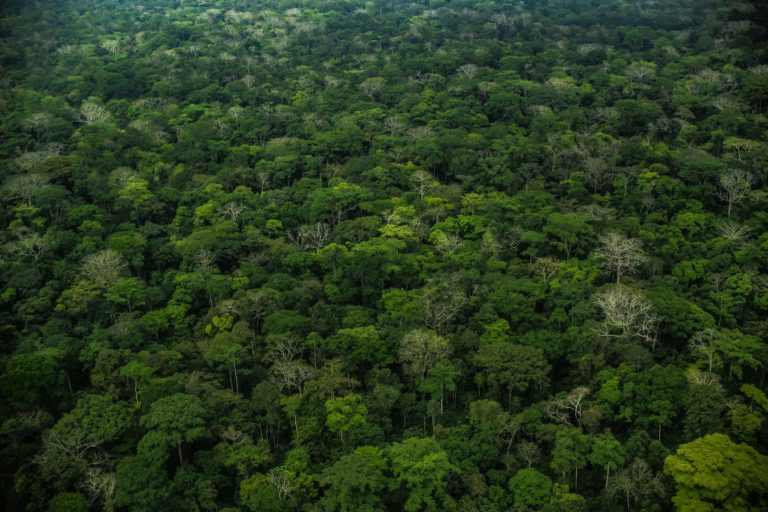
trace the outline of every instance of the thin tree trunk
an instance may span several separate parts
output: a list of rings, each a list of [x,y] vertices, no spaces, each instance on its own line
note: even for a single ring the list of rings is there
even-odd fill
[[[235,390],[238,395],[239,393],[239,382],[237,368],[236,364],[236,360],[233,359],[233,365],[235,381]]]

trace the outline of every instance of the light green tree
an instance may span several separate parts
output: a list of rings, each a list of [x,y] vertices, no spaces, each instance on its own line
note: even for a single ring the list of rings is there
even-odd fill
[[[749,445],[733,443],[727,435],[717,433],[705,436],[689,443],[680,446],[675,453],[665,458],[664,471],[674,479],[678,491],[672,499],[678,510],[685,512],[712,512],[722,510],[734,512],[764,510],[768,509],[768,457],[758,452]]]

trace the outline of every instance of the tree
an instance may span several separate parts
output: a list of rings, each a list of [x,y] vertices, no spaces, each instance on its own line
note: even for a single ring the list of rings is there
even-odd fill
[[[290,509],[290,504],[283,499],[278,489],[272,482],[268,476],[262,473],[257,473],[239,483],[241,484],[239,493],[240,501],[249,510],[256,512],[282,512]],[[288,489],[284,486],[282,488],[284,491]]]
[[[449,325],[459,313],[468,301],[466,293],[452,280],[425,287],[421,294],[421,307],[424,324],[431,329],[434,329],[439,334],[443,334],[445,327]]]
[[[379,94],[383,87],[385,83],[384,79],[380,77],[371,77],[364,80],[360,85],[360,89],[368,96],[373,99]]]
[[[345,181],[340,181],[329,188],[325,188],[317,189],[311,192],[308,198],[309,202],[309,211],[311,220],[328,219],[332,226],[338,225],[344,218],[347,214],[356,208],[360,201],[371,195],[369,191],[359,185],[349,183]]]
[[[539,461],[541,455],[541,451],[537,443],[530,441],[523,441],[516,446],[516,454],[525,461],[528,468],[530,468]]]
[[[238,220],[240,216],[247,208],[246,206],[241,203],[235,201],[231,201],[222,206],[219,210],[220,215],[228,217],[236,224],[238,224]]]
[[[134,277],[127,278],[120,278],[115,281],[106,292],[105,297],[111,302],[117,304],[125,304],[129,312],[132,312],[134,307],[145,305],[145,296],[146,284],[141,280]]]
[[[430,173],[422,170],[415,170],[409,179],[413,187],[419,196],[420,202],[424,203],[424,197],[440,184],[438,180],[433,177]]]
[[[119,253],[111,249],[107,249],[92,254],[86,257],[83,261],[81,269],[82,278],[92,283],[99,289],[106,289],[113,285],[118,279],[122,271],[127,265]]]
[[[280,336],[272,342],[274,343],[264,358],[265,361],[273,363],[270,369],[271,376],[276,385],[286,390],[296,389],[299,393],[303,393],[304,383],[314,374],[314,369],[298,356],[304,351],[303,342],[297,337],[291,334]]]
[[[22,199],[30,208],[32,205],[32,201],[38,192],[50,182],[50,178],[44,174],[38,173],[28,173],[9,177],[6,181],[4,185],[9,197]]]
[[[572,427],[566,427],[558,431],[556,435],[555,445],[552,454],[552,460],[551,465],[552,469],[561,473],[564,479],[568,473],[573,473],[575,483],[574,487],[578,489],[578,470],[586,466],[589,443],[586,435],[582,433],[580,429]]]
[[[111,115],[107,109],[102,105],[92,100],[88,100],[81,105],[79,112],[76,118],[76,120],[85,124],[86,125],[93,125],[99,123],[104,123],[111,120]]]
[[[44,435],[43,450],[36,460],[44,476],[66,482],[80,481],[93,471],[102,469],[105,465],[106,454],[103,450],[105,445],[117,440],[133,426],[133,412],[126,402],[116,402],[112,395],[103,395],[87,394],[78,400],[77,406],[65,415]]]
[[[48,506],[48,510],[51,512],[87,512],[88,508],[88,502],[85,496],[79,493],[59,493],[51,499]]]
[[[511,409],[513,391],[525,391],[530,385],[535,384],[542,387],[550,370],[549,366],[542,350],[524,345],[518,345],[506,342],[496,342],[482,345],[474,357],[475,362],[486,372],[489,382],[498,385],[507,391],[508,405]]]
[[[326,424],[331,432],[338,433],[342,442],[343,451],[347,454],[349,445],[348,435],[351,429],[365,424],[367,420],[367,409],[360,395],[356,394],[350,394],[345,396],[328,400],[325,404],[325,408],[327,415]]]
[[[573,251],[577,248],[584,245],[585,241],[593,235],[593,228],[588,222],[588,217],[579,214],[571,213],[552,213],[547,218],[547,223],[543,229],[546,234],[554,236],[557,240],[555,246],[564,251],[567,259],[570,259]]]
[[[457,71],[468,79],[470,80],[474,78],[478,71],[478,66],[474,64],[468,63],[470,64],[465,64],[456,69]]]
[[[48,233],[41,235],[33,231],[25,230],[16,234],[17,240],[6,244],[4,248],[9,254],[25,257],[31,257],[35,262],[45,253],[49,251],[54,246],[55,241],[52,235]]]
[[[719,510],[756,510],[768,507],[768,458],[746,444],[735,444],[728,436],[721,434],[710,434],[689,443],[679,446],[676,452],[665,459],[664,471],[674,479],[678,491],[672,499],[678,510],[714,511]]]
[[[618,337],[628,341],[636,340],[649,345],[654,349],[657,342],[657,329],[658,319],[651,302],[636,290],[620,285],[616,285],[599,292],[594,298],[595,303],[600,307],[605,319],[596,329],[597,334],[604,338]]]
[[[626,504],[627,510],[631,510],[630,502],[637,502],[638,500],[648,498],[655,495],[660,496],[664,496],[664,487],[659,474],[655,474],[647,463],[643,459],[637,458],[628,466],[620,470],[611,481],[607,489],[610,497],[620,497],[624,499]]]
[[[63,391],[59,388],[64,385],[64,381],[60,364],[63,354],[57,349],[47,348],[35,352],[14,354],[7,362],[0,378],[0,382],[5,395],[13,402],[30,407],[40,403],[46,397],[56,395],[58,391]]]
[[[255,469],[270,462],[272,458],[268,445],[265,441],[261,440],[255,443],[250,435],[237,429],[236,427],[230,425],[221,431],[220,437],[223,440],[213,449],[219,456],[223,464],[228,467],[234,467],[240,476],[246,478],[253,474]]]
[[[289,236],[293,242],[297,244],[302,250],[310,250],[318,253],[321,249],[327,245],[330,239],[331,231],[330,226],[325,223],[316,223],[312,225],[303,225],[299,227],[295,234]]]
[[[161,464],[145,455],[125,457],[118,462],[116,469],[116,480],[114,504],[119,507],[126,507],[138,510],[151,510],[166,503],[170,493],[167,474]]]
[[[141,425],[148,429],[157,431],[164,436],[166,442],[177,447],[180,465],[184,463],[182,451],[182,444],[192,442],[207,436],[204,416],[206,412],[200,400],[194,395],[178,393],[160,399],[151,404],[150,411],[141,418]]]
[[[619,233],[609,233],[599,238],[601,247],[595,252],[600,259],[602,265],[607,271],[616,276],[616,283],[619,283],[622,275],[631,273],[644,263],[646,259],[642,251],[642,247],[640,241],[636,239],[628,238]]]
[[[398,351],[400,361],[404,363],[408,371],[418,378],[419,382],[423,382],[431,367],[438,362],[449,356],[451,352],[451,348],[449,343],[446,339],[439,336],[432,331],[421,329],[416,329],[406,334],[401,342],[399,352]]]
[[[704,330],[696,332],[689,342],[689,347],[692,353],[706,360],[707,368],[707,372],[712,372],[714,367],[719,361],[717,346],[717,332],[712,327]]]
[[[571,417],[576,420],[577,425],[581,427],[582,416],[584,409],[586,399],[592,391],[586,387],[578,387],[560,399],[551,402],[545,411],[551,418],[560,423],[571,424]]]
[[[453,502],[447,491],[447,478],[459,470],[449,462],[447,454],[433,438],[408,438],[401,442],[390,445],[387,452],[392,464],[393,477],[390,481],[390,489],[395,492],[404,491],[406,498],[403,509],[409,512],[424,510],[433,512]]]
[[[132,380],[136,406],[140,404],[139,395],[139,382],[147,382],[154,372],[152,367],[148,366],[136,359],[134,359],[120,369],[120,375]]]
[[[372,326],[367,326],[344,329],[340,329],[324,343],[330,354],[341,354],[345,365],[351,372],[357,372],[368,368],[386,365],[392,361],[392,355],[390,349],[378,330]]]
[[[384,472],[387,468],[388,462],[382,449],[371,446],[363,446],[356,449],[353,453],[343,456],[331,466],[325,469],[320,478],[320,483],[328,487],[321,502],[322,508],[329,511],[354,512],[375,512],[383,509],[381,493],[387,488],[387,478]]]
[[[727,214],[730,219],[730,217],[734,206],[740,204],[750,195],[753,182],[753,178],[751,174],[739,169],[730,169],[719,177],[718,182],[719,188],[717,192],[718,198],[727,204]]]
[[[552,482],[549,477],[532,468],[527,468],[519,471],[511,478],[508,485],[514,496],[514,510],[519,511],[539,510],[550,501]]]
[[[588,458],[591,463],[600,466],[605,469],[605,487],[608,488],[610,475],[610,471],[618,469],[624,462],[624,457],[621,443],[613,436],[610,431],[606,431],[593,439],[591,451]]]
[[[419,389],[431,394],[433,398],[439,400],[440,408],[440,414],[444,413],[444,399],[446,391],[454,391],[456,388],[456,381],[460,374],[459,370],[455,366],[449,362],[438,362],[428,370],[428,377],[420,384]]]
[[[245,349],[239,336],[229,330],[217,333],[212,339],[200,342],[199,346],[204,359],[210,364],[222,364],[226,365],[230,382],[230,389],[236,393],[240,394],[240,385],[238,367],[238,363],[241,359]]]
[[[686,436],[691,439],[721,430],[723,426],[722,418],[726,403],[725,393],[716,375],[698,371],[691,368],[688,373],[689,382],[686,397],[686,412],[683,424]]]

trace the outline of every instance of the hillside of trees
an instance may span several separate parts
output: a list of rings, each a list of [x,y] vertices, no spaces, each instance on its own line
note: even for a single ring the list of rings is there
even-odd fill
[[[6,0],[0,7],[0,509],[29,512],[434,512],[768,511],[768,8],[764,2],[720,0],[370,0]]]

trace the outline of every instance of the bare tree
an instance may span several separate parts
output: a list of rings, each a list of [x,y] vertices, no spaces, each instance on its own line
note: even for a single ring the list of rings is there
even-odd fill
[[[270,376],[273,383],[282,389],[289,390],[295,389],[299,393],[303,392],[305,382],[314,374],[314,368],[302,360],[290,360],[286,361],[276,361],[270,368]]]
[[[46,150],[40,151],[26,151],[20,154],[14,161],[19,168],[24,171],[32,171],[36,169],[51,158],[58,155]]]
[[[198,251],[195,255],[194,259],[196,268],[199,272],[205,276],[209,276],[213,272],[215,261],[215,255],[210,250],[203,248]]]
[[[463,75],[468,79],[473,79],[476,75],[479,69],[477,65],[469,63],[471,64],[465,64],[461,66],[456,70]]]
[[[84,278],[92,282],[100,288],[108,288],[118,279],[123,269],[127,267],[127,264],[119,253],[111,249],[106,249],[90,255],[85,258],[82,265],[81,273]]]
[[[739,169],[731,169],[719,177],[718,183],[720,187],[717,192],[718,198],[727,203],[727,214],[730,218],[734,206],[740,204],[750,195],[753,182],[753,178],[751,174]]]
[[[46,175],[39,173],[30,173],[9,177],[4,186],[10,197],[18,198],[25,202],[28,206],[32,207],[32,201],[35,196],[43,187],[47,186],[50,180]]]
[[[267,478],[271,485],[278,491],[279,500],[286,500],[293,491],[295,486],[294,481],[295,477],[294,473],[282,466],[273,468],[267,475]]]
[[[596,252],[604,269],[616,276],[616,282],[619,283],[622,275],[632,273],[647,260],[642,250],[642,245],[640,241],[636,239],[627,237],[620,233],[611,232],[600,237],[601,246]]]
[[[528,468],[531,468],[540,458],[540,450],[537,443],[530,441],[523,441],[517,445],[516,452],[521,459],[525,460]]]
[[[139,176],[137,172],[129,167],[125,166],[121,166],[112,171],[109,176],[110,185],[117,189],[121,189],[133,181],[139,178]]]
[[[106,40],[101,43],[101,47],[105,50],[110,54],[117,54],[120,50],[120,45],[119,41],[115,40]]]
[[[706,386],[720,386],[720,379],[718,375],[714,373],[700,370],[691,366],[686,372],[686,379],[691,384]]]
[[[720,235],[734,245],[738,244],[742,240],[749,236],[750,232],[750,228],[743,224],[742,224],[729,219],[719,224],[718,228]]]
[[[234,223],[238,224],[238,219],[242,212],[246,210],[246,206],[238,202],[228,202],[218,210],[221,215],[229,217]]]
[[[194,260],[195,268],[199,271],[202,276],[209,301],[209,305],[212,309],[214,305],[212,290],[210,284],[210,280],[215,268],[215,254],[207,248],[201,248],[194,256]]]
[[[52,428],[47,434],[44,439],[46,451],[50,449],[61,452],[71,458],[77,460],[85,460],[89,451],[101,445],[101,441],[93,437],[81,428]]]
[[[37,261],[41,255],[48,251],[54,244],[54,239],[47,234],[42,235],[30,230],[25,230],[17,233],[17,241],[6,244],[4,248],[9,254],[30,257]]]
[[[441,334],[446,326],[452,321],[461,310],[467,302],[467,296],[457,285],[451,282],[446,282],[425,289],[421,297],[421,302],[423,310],[423,320],[425,325]]]
[[[277,308],[277,299],[274,291],[271,293],[262,289],[258,290],[249,290],[242,298],[238,300],[238,308],[244,317],[254,324],[254,337],[259,328],[260,320]]]
[[[374,99],[382,89],[385,83],[384,79],[380,77],[372,77],[363,81],[360,85],[360,89],[368,96],[372,99]]]
[[[228,109],[228,113],[234,120],[236,126],[239,126],[240,119],[245,112],[244,108],[236,105]]]
[[[547,282],[558,272],[562,265],[562,262],[554,258],[546,257],[541,258],[537,258],[533,265],[535,270],[541,277],[543,281]]]
[[[584,177],[586,182],[593,191],[598,192],[602,191],[611,180],[613,172],[611,168],[606,160],[602,158],[591,156],[587,156],[581,161],[584,169]]]
[[[649,465],[642,459],[637,458],[629,466],[622,469],[615,475],[608,486],[608,495],[613,498],[621,496],[626,502],[627,510],[630,510],[631,502],[635,502],[639,499],[655,495],[660,496],[664,496],[664,486],[659,474],[653,472]]]
[[[420,140],[432,137],[434,134],[433,130],[427,126],[417,126],[407,131],[412,138],[416,140]]]
[[[423,202],[425,196],[439,185],[439,181],[426,171],[418,170],[411,175],[410,180],[421,201]]]
[[[287,390],[296,389],[297,392],[302,393],[304,384],[314,373],[314,369],[299,357],[304,350],[304,342],[297,337],[289,334],[276,339],[265,357],[264,361],[273,363],[270,369],[271,380],[279,387]]]
[[[545,412],[550,418],[556,422],[566,424],[572,424],[572,419],[574,419],[579,427],[581,427],[582,418],[585,402],[590,393],[590,389],[586,387],[578,387],[563,397],[552,401],[545,407]]]
[[[23,122],[23,126],[35,133],[36,140],[40,140],[40,135],[50,124],[53,121],[54,117],[50,112],[38,112],[27,117]]]
[[[269,185],[271,177],[268,172],[261,172],[256,175],[260,188],[260,195],[263,195],[264,191]]]
[[[105,107],[90,100],[83,103],[76,118],[78,121],[88,125],[92,125],[97,123],[106,122],[111,119],[111,115]]]
[[[449,342],[445,339],[432,332],[421,329],[416,329],[406,334],[401,342],[399,352],[399,360],[404,363],[410,372],[418,377],[419,381],[423,381],[426,377],[428,371],[434,364],[450,355],[451,349]]]
[[[404,133],[407,127],[406,123],[396,116],[393,115],[386,118],[383,124],[385,129],[389,132],[392,137]]]
[[[96,467],[92,467],[87,470],[84,478],[81,482],[79,486],[88,496],[91,503],[100,500],[106,504],[111,502],[116,486],[116,477],[115,473],[107,472],[100,468]]]
[[[736,151],[738,161],[742,161],[742,153],[747,153],[759,149],[762,145],[760,142],[748,139],[737,137],[727,137],[723,142],[723,148],[729,151]]]
[[[431,235],[430,240],[432,240],[435,247],[441,254],[451,254],[461,245],[462,241],[461,237],[450,233],[446,233],[438,230],[432,232],[434,239]]]
[[[501,416],[503,419],[497,433],[500,440],[506,444],[506,454],[508,455],[512,446],[512,445],[520,432],[521,428],[521,423],[517,418],[506,413]]]
[[[304,251],[309,250],[317,252],[327,245],[330,238],[331,232],[330,226],[325,223],[317,223],[312,225],[303,225],[293,234],[289,234],[289,238]]]
[[[230,125],[223,119],[216,119],[213,124],[214,124],[214,128],[219,136],[220,139],[224,139],[230,129]]]
[[[268,362],[289,361],[298,358],[304,350],[304,344],[302,340],[296,336],[291,334],[286,334],[275,340],[269,350],[264,360]]]
[[[717,332],[712,328],[707,328],[694,334],[689,343],[689,348],[693,354],[705,358],[707,362],[709,372],[712,372],[714,364],[718,361],[717,354]]]
[[[637,291],[621,285],[616,285],[602,291],[595,296],[594,300],[601,310],[604,316],[604,320],[596,329],[596,333],[602,338],[621,338],[627,340],[636,340],[650,345],[653,350],[657,341],[657,330],[658,318],[650,301],[644,297]]]

